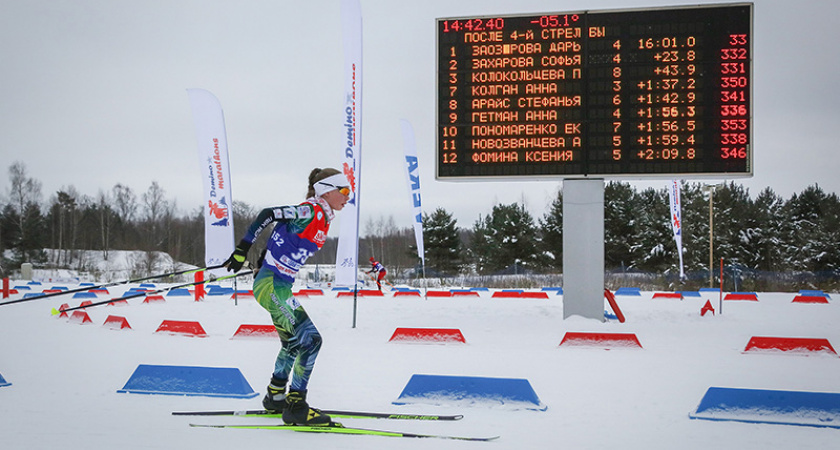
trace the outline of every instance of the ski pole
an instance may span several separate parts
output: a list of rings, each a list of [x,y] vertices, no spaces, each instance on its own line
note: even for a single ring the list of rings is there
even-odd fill
[[[110,287],[122,284],[129,284],[159,278],[169,277],[186,274],[215,269],[223,267],[223,265],[218,265],[204,268],[192,269],[163,274],[156,275],[130,280],[113,282],[95,286],[87,286],[69,290],[44,294],[16,300],[0,303],[0,306],[36,300],[73,293],[86,291]]]
[[[60,311],[54,308],[50,311],[52,315],[57,315],[63,312],[67,312],[115,302],[168,291],[174,289],[187,287],[214,281],[219,281],[240,276],[255,273],[251,270],[247,270],[241,272],[216,278],[209,279],[167,287],[149,291],[136,292],[136,293],[108,300],[92,303],[87,305],[68,308]]]

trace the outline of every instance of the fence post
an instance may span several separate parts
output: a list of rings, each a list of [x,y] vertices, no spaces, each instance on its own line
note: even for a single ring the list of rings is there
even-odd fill
[[[203,280],[204,282],[204,270],[195,273],[194,277],[196,282],[195,287],[195,301],[202,301],[205,295]]]

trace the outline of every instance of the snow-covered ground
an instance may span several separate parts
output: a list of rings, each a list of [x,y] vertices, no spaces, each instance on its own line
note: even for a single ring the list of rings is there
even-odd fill
[[[835,300],[828,304],[792,304],[794,293],[758,293],[759,301],[724,301],[722,314],[700,316],[700,309],[709,298],[718,310],[718,293],[680,299],[652,298],[653,293],[617,297],[627,322],[602,322],[575,317],[564,320],[562,296],[550,295],[549,299],[499,299],[484,291],[478,298],[359,297],[354,329],[352,297],[340,297],[328,289],[324,295],[300,299],[325,338],[310,386],[310,404],[320,408],[465,415],[459,422],[423,422],[341,419],[345,425],[429,433],[502,437],[489,443],[188,427],[189,423],[274,423],[271,419],[172,417],[171,411],[258,408],[280,343],[275,339],[230,339],[241,324],[270,324],[268,314],[249,297],[234,302],[229,295],[209,296],[200,303],[188,297],[167,297],[163,303],[144,303],[138,297],[121,306],[99,306],[87,310],[93,323],[77,324],[49,313],[64,302],[76,307],[81,301],[68,295],[0,307],[0,373],[11,385],[0,388],[0,449],[227,449],[240,448],[441,449],[484,448],[527,449],[821,449],[834,448],[840,440],[839,429],[694,420],[688,418],[710,386],[840,393],[840,357],[824,354],[745,354],[743,350],[752,336],[827,338],[835,347],[840,343],[840,310]],[[548,410],[543,411],[513,410],[485,405],[392,405],[413,374],[451,375],[527,379]],[[238,368],[260,397],[242,399],[117,393],[140,364]],[[635,333],[644,348],[559,347],[567,331]],[[460,329],[467,344],[413,344],[388,342],[397,327]],[[198,321],[209,336],[200,338],[154,332],[164,320]],[[102,325],[109,315],[124,316],[132,329],[115,330]],[[98,301],[121,295],[130,286],[112,286]]]

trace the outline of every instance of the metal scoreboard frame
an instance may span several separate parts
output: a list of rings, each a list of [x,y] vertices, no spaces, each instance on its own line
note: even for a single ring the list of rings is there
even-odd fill
[[[436,179],[444,181],[467,181],[503,179],[542,180],[602,178],[625,179],[664,178],[745,178],[753,175],[752,73],[753,37],[753,3],[736,3],[669,7],[446,18],[437,19]]]

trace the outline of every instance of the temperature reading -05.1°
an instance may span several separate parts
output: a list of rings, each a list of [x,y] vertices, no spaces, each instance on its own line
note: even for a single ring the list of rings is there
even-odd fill
[[[725,174],[732,177],[752,176],[751,123],[752,3],[708,6],[515,16],[452,18],[438,20],[437,121],[437,178],[524,177],[645,176],[706,175]]]

